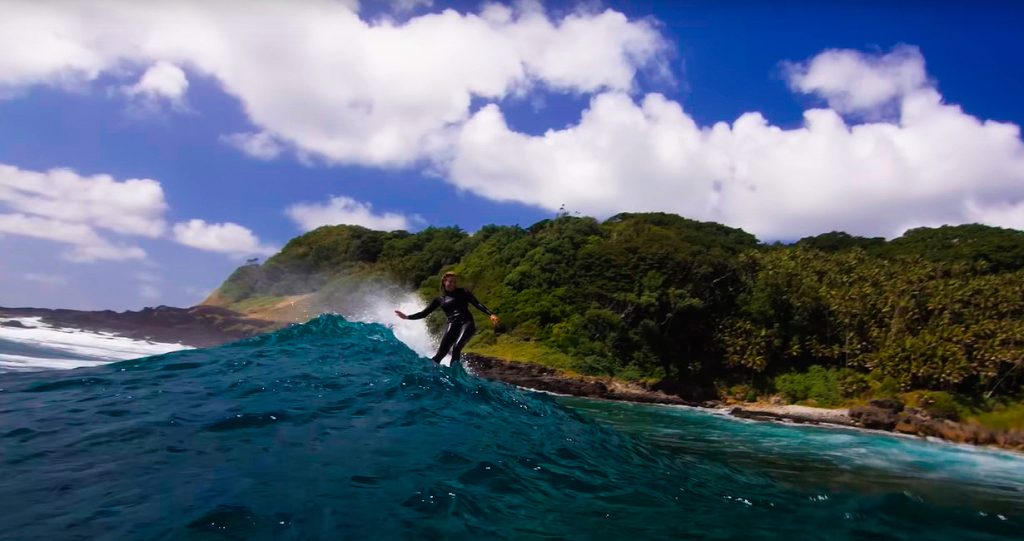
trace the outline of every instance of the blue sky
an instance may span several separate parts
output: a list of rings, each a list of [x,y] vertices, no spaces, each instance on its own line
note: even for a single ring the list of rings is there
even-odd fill
[[[517,3],[504,6],[472,3],[311,1],[274,4],[152,2],[148,11],[126,3],[8,3],[0,37],[0,305],[94,309],[195,304],[247,257],[268,255],[299,233],[323,223],[354,223],[382,229],[456,225],[470,232],[487,223],[531,225],[561,207],[602,218],[621,211],[667,211],[744,228],[764,240],[790,240],[835,229],[892,237],[913,226],[976,222],[1024,229],[1024,152],[1019,127],[1024,119],[1018,38],[1024,11],[1010,3],[929,3],[689,2]]]

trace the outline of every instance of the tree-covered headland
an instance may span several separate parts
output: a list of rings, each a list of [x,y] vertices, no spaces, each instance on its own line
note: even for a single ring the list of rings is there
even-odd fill
[[[958,416],[977,414],[988,424],[1024,426],[1024,309],[1024,232],[978,225],[914,229],[891,241],[836,232],[805,238],[791,245],[766,245],[742,230],[661,213],[621,214],[604,221],[564,214],[529,226],[487,226],[470,235],[456,228],[428,228],[417,233],[373,231],[356,226],[325,226],[294,239],[265,263],[239,268],[208,301],[255,314],[300,297],[307,306],[340,306],[369,283],[421,292],[424,300],[436,294],[440,272],[451,270],[503,319],[497,329],[482,329],[468,349],[500,357],[544,364],[571,372],[702,388],[740,399],[773,394],[826,406],[896,395]]]

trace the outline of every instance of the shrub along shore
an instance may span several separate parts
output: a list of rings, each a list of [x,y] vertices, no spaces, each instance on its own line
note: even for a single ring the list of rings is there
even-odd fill
[[[618,215],[603,221],[563,214],[530,226],[487,226],[470,235],[457,228],[428,228],[417,233],[372,231],[356,226],[325,226],[294,239],[265,263],[238,268],[205,303],[282,321],[329,309],[343,313],[366,300],[418,289],[426,300],[438,290],[440,272],[450,270],[503,319],[496,329],[483,328],[467,349],[485,356],[522,361],[559,370],[561,374],[597,377],[644,386],[692,401],[777,401],[829,408],[868,406],[871,400],[892,399],[929,417],[1000,432],[1024,429],[1024,231],[972,225],[912,229],[894,240],[857,237],[836,231],[786,244],[764,244],[742,230],[661,213]],[[427,323],[439,328],[439,315]]]

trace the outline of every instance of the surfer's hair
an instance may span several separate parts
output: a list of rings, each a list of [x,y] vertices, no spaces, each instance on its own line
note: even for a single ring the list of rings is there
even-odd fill
[[[440,290],[442,294],[446,292],[445,287],[445,281],[450,277],[458,279],[458,275],[454,272],[448,271],[443,274],[440,281]]]

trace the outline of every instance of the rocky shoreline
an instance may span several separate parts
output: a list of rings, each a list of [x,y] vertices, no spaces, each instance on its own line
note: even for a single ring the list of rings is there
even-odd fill
[[[44,323],[58,327],[69,327],[88,331],[113,333],[123,337],[154,342],[175,343],[196,347],[211,347],[270,331],[282,327],[281,323],[255,319],[224,308],[200,305],[189,308],[161,306],[134,311],[115,312],[110,310],[98,311],[86,311],[62,309],[22,308],[0,308],[0,317],[14,318],[27,317],[39,317]]]
[[[896,399],[874,400],[867,405],[844,409],[829,409],[804,406],[762,403],[728,403],[704,397],[705,393],[696,388],[647,386],[593,377],[568,375],[554,369],[531,364],[504,360],[468,352],[462,357],[469,369],[479,376],[537,390],[567,395],[621,401],[713,408],[723,410],[736,417],[754,420],[823,425],[834,425],[904,434],[953,442],[995,447],[1024,452],[1024,431],[997,431],[971,423],[964,423],[934,415],[926,410],[907,407]]]

